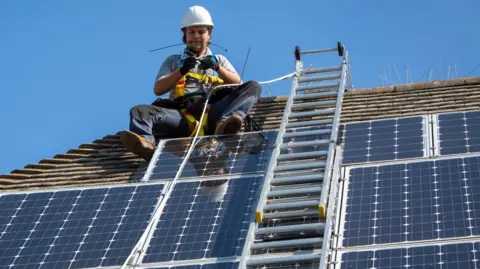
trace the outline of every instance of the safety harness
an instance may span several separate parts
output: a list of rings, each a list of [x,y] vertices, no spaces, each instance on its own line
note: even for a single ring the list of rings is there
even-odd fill
[[[177,82],[173,96],[174,100],[180,101],[180,112],[185,116],[190,133],[190,137],[194,136],[198,129],[200,127],[199,136],[204,136],[208,125],[208,114],[210,110],[210,104],[207,104],[207,107],[205,111],[205,115],[201,123],[196,119],[199,118],[197,111],[198,104],[208,101],[206,96],[206,92],[203,90],[190,94],[185,95],[185,86],[187,79],[194,79],[202,83],[203,88],[208,87],[212,87],[224,84],[223,80],[216,76],[205,74],[200,74],[192,72],[189,72]]]
[[[214,75],[202,74],[191,72],[187,72],[176,84],[173,94],[173,100],[160,98],[153,102],[152,104],[157,106],[169,108],[179,109],[186,119],[190,135],[190,137],[194,137],[199,127],[199,136],[204,136],[208,127],[208,115],[211,109],[211,101],[215,102],[216,101],[211,99],[222,99],[222,94],[227,94],[228,90],[221,90],[218,94],[214,92],[207,93],[206,89],[225,84],[223,80],[217,76]],[[188,79],[193,79],[201,82],[202,86],[200,90],[192,93],[185,93],[185,86]],[[245,131],[262,131],[248,114],[245,120]],[[199,120],[201,117],[202,109],[206,102],[208,102],[201,124]],[[216,57],[212,57],[214,61],[218,61]],[[213,94],[215,96],[209,96],[209,94]]]

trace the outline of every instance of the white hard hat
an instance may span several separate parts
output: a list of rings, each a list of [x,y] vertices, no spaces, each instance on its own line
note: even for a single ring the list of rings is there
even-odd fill
[[[204,7],[198,6],[191,6],[184,15],[182,19],[181,28],[200,25],[211,26],[213,27],[213,22],[210,14]]]

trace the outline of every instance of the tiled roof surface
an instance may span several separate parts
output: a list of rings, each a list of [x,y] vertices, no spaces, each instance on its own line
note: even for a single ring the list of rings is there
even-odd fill
[[[38,163],[28,165],[24,168],[15,170],[6,175],[0,175],[0,191],[7,191],[33,189],[99,185],[127,183],[139,178],[142,174],[147,164],[132,154],[125,151],[117,135],[108,135],[100,139],[96,140],[91,143],[80,145],[78,149],[73,149],[64,154],[59,154],[50,159],[42,160]],[[347,92],[344,99],[341,119],[343,123],[442,112],[475,110],[480,109],[480,77],[467,78],[367,89],[358,89]],[[262,98],[252,111],[252,116],[258,124],[266,130],[278,128],[282,117],[287,98],[286,96],[270,98]]]

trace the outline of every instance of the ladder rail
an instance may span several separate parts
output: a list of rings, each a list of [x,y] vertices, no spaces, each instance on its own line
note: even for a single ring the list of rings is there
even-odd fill
[[[294,102],[294,97],[296,94],[296,89],[298,86],[298,80],[300,76],[303,71],[303,62],[297,56],[295,69],[297,74],[293,78],[292,85],[289,96],[287,102],[277,136],[275,145],[272,153],[270,159],[261,191],[259,201],[257,205],[256,214],[258,217],[258,214],[263,214],[263,209],[266,203],[267,199],[267,194],[269,190],[270,186],[270,182],[273,177],[275,167],[277,166],[277,158],[280,154],[281,149],[280,145],[283,144],[284,135],[286,131],[286,127],[288,120],[289,113]],[[256,221],[259,222],[257,216]]]
[[[321,255],[319,267],[321,269],[326,268],[326,260],[330,251],[331,244],[330,240],[332,232],[333,221],[335,216],[334,215],[334,205],[337,204],[333,201],[337,198],[337,188],[339,184],[340,174],[340,165],[341,157],[343,153],[341,146],[336,146],[334,165],[332,179],[333,185],[330,192],[329,197],[330,202],[328,206],[326,219],[324,233],[323,243],[321,251]]]
[[[331,128],[331,132],[330,143],[327,156],[325,173],[324,180],[322,184],[322,193],[321,191],[319,210],[322,218],[326,216],[326,205],[327,195],[329,191],[331,182],[330,176],[332,172],[332,167],[334,159],[334,153],[337,141],[338,132],[340,121],[341,112],[343,104],[343,98],[345,90],[347,79],[347,73],[349,72],[348,61],[348,52],[346,51],[343,57],[342,68],[342,75],[338,92],[337,102],[335,110],[333,123]]]

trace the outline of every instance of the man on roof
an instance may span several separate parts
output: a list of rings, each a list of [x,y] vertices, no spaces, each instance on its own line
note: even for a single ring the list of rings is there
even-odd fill
[[[240,77],[233,66],[224,55],[214,55],[208,46],[211,42],[212,32],[214,25],[210,13],[204,8],[200,6],[191,6],[182,18],[181,29],[183,35],[182,40],[186,45],[183,54],[175,54],[166,58],[160,68],[154,84],[154,95],[159,96],[169,93],[169,99],[158,98],[152,105],[137,105],[130,110],[130,129],[120,133],[120,138],[124,146],[130,151],[146,160],[151,160],[156,144],[155,139],[163,139],[193,136],[198,128],[202,128],[201,134],[208,135],[236,134],[241,130],[243,121],[258,99],[261,93],[261,87],[256,81],[249,81],[243,84]],[[214,96],[205,116],[206,122],[198,123],[204,106],[205,96],[205,85],[217,85],[222,83],[227,84],[240,84],[240,85],[228,88],[218,96]]]

